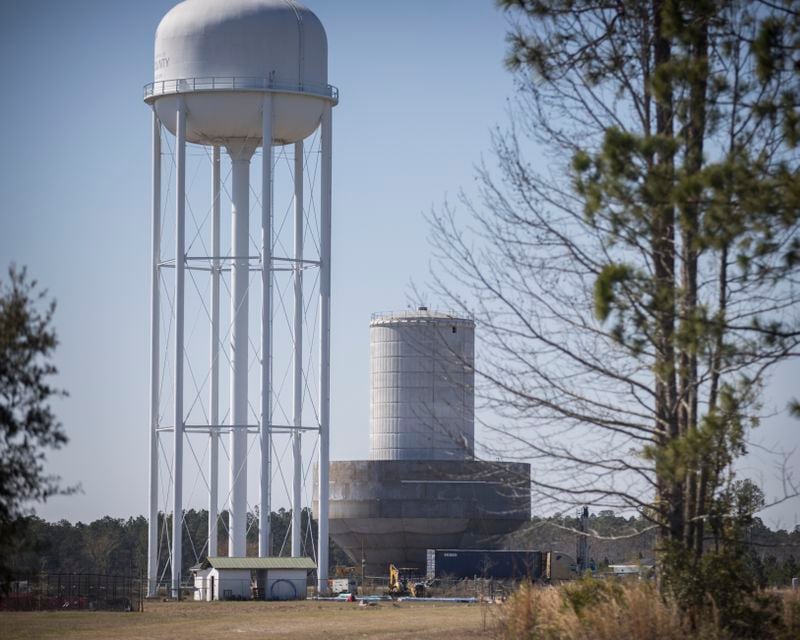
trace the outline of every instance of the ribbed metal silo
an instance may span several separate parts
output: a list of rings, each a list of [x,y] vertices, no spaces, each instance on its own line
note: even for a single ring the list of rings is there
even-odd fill
[[[472,458],[474,449],[474,321],[421,308],[416,311],[374,315],[370,324],[371,393],[370,398],[370,460],[460,460]]]

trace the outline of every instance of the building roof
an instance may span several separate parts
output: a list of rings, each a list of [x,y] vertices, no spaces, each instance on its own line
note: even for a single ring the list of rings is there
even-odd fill
[[[210,566],[216,569],[260,570],[267,569],[282,570],[287,569],[308,570],[312,570],[316,569],[316,565],[312,558],[305,557],[209,557],[202,564],[203,568]]]
[[[414,324],[433,323],[456,324],[462,326],[474,327],[475,323],[473,319],[457,313],[453,311],[441,311],[431,310],[426,307],[420,307],[416,310],[408,310],[392,312],[376,312],[371,314],[370,326],[381,326],[401,324]]]

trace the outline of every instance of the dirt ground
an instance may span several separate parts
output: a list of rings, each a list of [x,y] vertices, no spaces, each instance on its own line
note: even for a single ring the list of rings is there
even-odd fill
[[[449,638],[491,638],[496,608],[490,605],[435,603],[378,602],[375,606],[362,607],[354,603],[318,601],[284,602],[246,602],[180,603],[147,601],[143,613],[73,611],[41,612],[0,612],[0,640],[88,639],[121,640],[145,639],[150,640],[229,636],[243,640],[260,638],[293,639],[323,637],[327,640],[363,638]]]

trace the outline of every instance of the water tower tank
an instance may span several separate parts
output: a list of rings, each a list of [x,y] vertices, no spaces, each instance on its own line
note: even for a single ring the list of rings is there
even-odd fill
[[[327,85],[327,40],[323,26],[312,12],[293,0],[185,0],[168,12],[158,26],[155,41],[155,76],[149,99],[155,102],[156,111],[163,124],[174,133],[177,98],[181,93],[186,100],[187,120],[186,141],[203,144],[222,144],[233,139],[261,140],[263,91],[274,91],[273,118],[273,140],[282,145],[306,138],[318,125],[326,103],[335,98],[335,89]]]
[[[209,459],[209,555],[220,553],[217,537],[219,513],[219,448],[222,434],[228,437],[228,555],[246,557],[250,527],[248,487],[251,433],[258,431],[258,513],[271,513],[273,437],[289,432],[292,442],[292,496],[291,555],[304,554],[301,531],[303,460],[303,433],[319,433],[318,589],[327,590],[328,488],[330,413],[330,311],[331,275],[332,109],[338,102],[338,91],[327,84],[327,36],[317,16],[294,0],[184,0],[163,16],[155,35],[155,80],[145,86],[144,99],[153,110],[152,201],[150,495],[148,541],[148,594],[158,592],[160,438],[169,431],[173,441],[170,471],[172,514],[183,513],[184,439],[208,433]],[[209,301],[200,300],[209,314],[209,398],[202,425],[195,422],[196,402],[184,404],[186,371],[193,341],[185,335],[187,293],[195,301],[204,294],[186,289],[186,278],[197,270],[210,277]],[[279,270],[293,280],[294,316],[290,331],[292,383],[292,425],[275,424],[273,366],[286,352],[274,349],[274,277]],[[187,242],[187,143],[206,146],[211,165],[210,214],[207,218],[211,244]],[[312,414],[304,387],[312,359],[305,357],[303,334],[310,325],[309,308],[319,309],[319,358],[313,366],[318,376],[319,401]],[[280,177],[291,180],[294,239],[291,256],[275,234],[274,194],[282,194]],[[261,146],[260,177],[260,239],[255,252],[251,223],[251,161]],[[182,544],[183,518],[172,516],[171,594],[180,597]],[[163,425],[159,361],[171,339],[172,405]],[[162,217],[166,192],[174,196],[174,254],[165,259]],[[160,302],[164,268],[169,269],[174,283],[169,307],[171,335],[165,343],[159,335],[165,312]],[[293,162],[288,173],[274,173],[274,145],[293,145]],[[303,278],[307,269],[318,269],[319,306],[309,304]],[[230,382],[227,417],[220,418],[220,368],[226,360]],[[258,556],[270,555],[270,517],[258,519]],[[221,245],[221,201],[230,199],[230,247]],[[257,338],[251,334],[251,288],[260,309]],[[225,333],[220,314],[221,292],[230,299],[230,325]],[[162,157],[168,160],[175,187],[162,190]],[[258,384],[251,363],[251,345],[259,343]],[[168,153],[161,152],[164,128],[176,139]],[[222,180],[222,151],[230,157],[229,179]],[[309,175],[305,169],[318,154],[319,170]],[[257,390],[259,402],[253,402],[252,391]],[[197,239],[206,221],[197,225]],[[220,357],[226,342],[227,357]]]
[[[375,315],[370,324],[371,395],[370,400],[370,460],[460,460],[472,458],[474,448],[474,322],[451,314],[436,312],[422,308],[416,311]]]

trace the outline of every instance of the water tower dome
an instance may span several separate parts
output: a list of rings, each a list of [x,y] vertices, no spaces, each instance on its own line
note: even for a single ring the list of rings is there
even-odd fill
[[[223,143],[232,138],[260,138],[262,94],[266,89],[275,93],[273,135],[276,142],[286,144],[307,137],[318,125],[326,101],[335,100],[335,90],[327,85],[327,39],[323,26],[313,12],[293,0],[185,0],[168,12],[158,26],[155,41],[155,75],[149,100],[154,100],[160,120],[173,131],[177,94],[184,94],[188,113],[187,141],[205,144]]]

